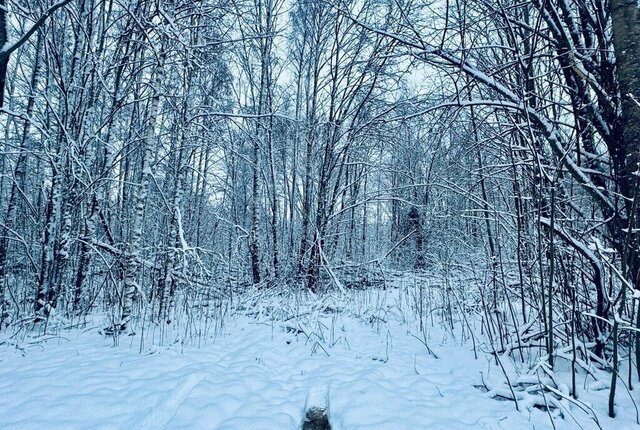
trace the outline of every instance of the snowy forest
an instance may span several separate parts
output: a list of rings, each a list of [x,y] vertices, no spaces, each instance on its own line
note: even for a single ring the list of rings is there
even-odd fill
[[[640,171],[640,2],[627,0],[0,0],[0,339],[0,415],[0,428],[177,428],[302,429],[529,428],[634,428],[640,425]],[[41,386],[43,379],[60,378],[83,341],[95,369],[111,356],[141,368],[157,367],[173,353],[201,361],[201,351],[222,352],[225,339],[242,339],[261,350],[249,362],[269,350],[277,364],[287,353],[330,361],[317,366],[354,366],[356,345],[381,347],[365,361],[399,372],[353,416],[346,412],[356,402],[348,387],[384,378],[376,372],[341,383],[339,372],[315,378],[316,393],[298,378],[289,413],[280,422],[269,393],[263,415],[216,410],[206,423],[188,420],[201,413],[198,390],[224,395],[205,366],[176,379],[177,389],[159,372],[160,391],[173,393],[142,422],[125,410],[115,422],[105,406],[101,427],[88,424],[92,415],[79,414],[78,422],[58,421],[60,412],[30,411],[28,399],[44,393],[53,405],[55,396]],[[466,363],[467,372],[450,376],[467,396],[451,399],[422,380],[448,361]],[[495,421],[447,422],[446,408],[459,421],[476,401]],[[403,404],[401,387],[426,403]],[[438,401],[439,415],[430,422],[429,404]],[[376,424],[370,409],[390,410]],[[73,364],[65,377],[75,389]],[[328,423],[311,422],[316,411]],[[236,378],[253,378],[246,368]],[[210,421],[227,413],[230,421]]]

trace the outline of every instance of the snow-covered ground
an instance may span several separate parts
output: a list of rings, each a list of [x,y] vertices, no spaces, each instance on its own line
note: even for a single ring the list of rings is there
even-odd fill
[[[470,341],[462,341],[459,330],[449,330],[425,317],[421,334],[418,321],[410,313],[412,294],[408,287],[383,290],[353,291],[346,295],[317,299],[302,295],[270,300],[237,300],[218,335],[198,347],[177,339],[164,346],[140,347],[140,334],[123,338],[116,347],[112,338],[101,335],[97,325],[37,338],[10,339],[6,334],[0,342],[0,429],[300,429],[306,406],[326,402],[333,430],[382,429],[553,429],[548,412],[534,408],[516,411],[513,402],[493,399],[476,387],[481,381],[503,381],[499,368],[485,353],[475,360]],[[556,429],[599,428],[587,415],[576,410],[577,422],[567,417],[555,420]],[[604,403],[597,408],[601,428],[621,429],[634,424],[629,420],[608,420]]]

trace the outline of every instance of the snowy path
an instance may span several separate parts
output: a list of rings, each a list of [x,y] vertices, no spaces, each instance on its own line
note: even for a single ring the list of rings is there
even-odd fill
[[[516,412],[512,403],[489,399],[472,386],[479,381],[479,371],[487,372],[487,359],[474,360],[469,348],[458,345],[433,328],[430,345],[442,359],[437,359],[427,354],[424,345],[408,333],[408,327],[389,316],[389,323],[348,316],[328,316],[315,329],[322,334],[329,356],[304,334],[287,331],[280,322],[259,322],[243,315],[230,322],[225,331],[213,344],[199,348],[153,348],[152,353],[138,354],[136,344],[111,347],[111,342],[92,331],[66,340],[50,340],[42,350],[30,349],[25,357],[6,347],[0,348],[0,429],[279,429],[300,429],[307,399],[328,387],[329,417],[333,430],[385,429],[552,429],[546,413],[538,410],[522,413]],[[568,420],[561,428],[577,428]]]

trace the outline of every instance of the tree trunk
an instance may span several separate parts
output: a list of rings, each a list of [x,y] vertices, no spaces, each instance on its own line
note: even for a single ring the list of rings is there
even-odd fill
[[[147,203],[148,187],[152,174],[152,169],[151,165],[153,153],[152,145],[155,138],[155,129],[159,109],[164,73],[164,64],[166,56],[165,46],[160,46],[161,51],[154,72],[153,92],[147,117],[146,134],[142,141],[141,180],[135,191],[133,200],[135,205],[131,227],[131,235],[127,248],[124,265],[124,288],[122,298],[122,309],[119,327],[113,329],[126,330],[133,313],[133,306],[136,296],[138,287],[137,278],[140,265],[144,216]]]
[[[635,0],[612,0],[611,9],[613,24],[613,40],[617,61],[618,78],[621,96],[621,115],[622,141],[618,141],[619,151],[619,163],[616,174],[619,178],[620,186],[620,191],[624,199],[624,206],[627,212],[621,225],[630,236],[628,250],[621,251],[627,253],[627,265],[630,276],[636,288],[640,288],[640,234],[632,232],[635,226],[629,225],[629,221],[635,219],[637,223],[640,218],[639,205],[635,205],[635,213],[631,213],[634,206],[633,202],[640,184],[640,72],[637,67],[640,62],[640,4]]]
[[[624,200],[625,213],[619,227],[622,231],[619,238],[614,238],[618,243],[618,247],[623,259],[624,276],[628,276],[636,289],[640,287],[640,234],[635,229],[637,225],[639,207],[636,203],[640,178],[640,73],[637,68],[640,63],[640,3],[636,0],[611,0],[611,8],[613,41],[617,62],[618,77],[621,99],[621,122],[622,140],[617,143],[618,147],[614,159],[620,192]],[[614,326],[614,365],[609,403],[609,417],[615,417],[614,403],[618,364],[618,324],[616,319]],[[625,295],[621,294],[620,314],[624,306]]]

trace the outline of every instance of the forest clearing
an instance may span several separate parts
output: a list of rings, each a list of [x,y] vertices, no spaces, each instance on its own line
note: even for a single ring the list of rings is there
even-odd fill
[[[405,276],[389,281],[389,287],[329,293],[320,298],[301,291],[251,291],[237,298],[236,304],[217,311],[226,313],[224,326],[216,326],[220,316],[162,332],[157,326],[137,330],[137,334],[119,338],[117,347],[112,336],[96,336],[106,320],[83,321],[80,328],[38,338],[16,337],[2,339],[0,385],[2,429],[95,429],[134,428],[143,430],[168,429],[300,429],[308,409],[316,404],[324,409],[332,430],[383,429],[551,429],[555,428],[572,429],[633,428],[637,423],[633,401],[627,394],[619,400],[620,415],[614,419],[606,417],[609,375],[595,368],[579,371],[578,401],[569,397],[570,354],[561,354],[554,372],[530,356],[526,362],[514,363],[503,357],[500,367],[491,357],[491,346],[479,339],[471,340],[479,321],[467,326],[458,319],[460,310],[457,304],[448,309],[435,307],[443,293],[439,285],[427,283],[423,277]],[[462,298],[473,293],[474,288],[455,287]],[[506,375],[518,400],[518,411],[514,406]],[[556,387],[559,395],[547,391],[546,397],[540,387]],[[475,297],[464,300],[474,306]]]
[[[640,2],[629,0],[0,0],[0,223],[0,429],[166,428],[275,429],[614,429],[640,426]]]

